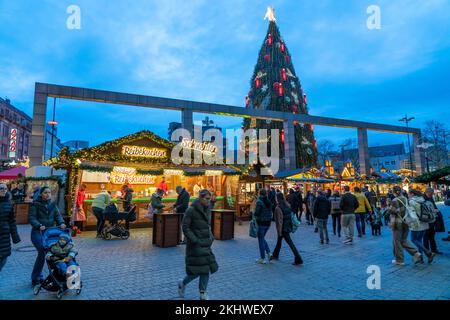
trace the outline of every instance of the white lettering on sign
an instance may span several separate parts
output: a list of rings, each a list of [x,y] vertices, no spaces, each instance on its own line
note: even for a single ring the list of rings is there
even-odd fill
[[[114,166],[112,171],[116,173],[130,174],[134,174],[136,173],[136,169],[135,168],[125,167]]]
[[[196,141],[195,139],[190,139],[184,138],[181,143],[182,148],[186,149],[190,149],[202,152],[203,153],[212,155],[216,154],[217,150],[217,148],[213,143],[207,142]]]
[[[13,158],[16,156],[17,140],[17,129],[15,128],[11,128],[10,130],[10,134],[9,153],[9,157]]]
[[[162,158],[167,156],[167,149],[155,148],[150,148],[139,146],[132,146],[126,145],[122,147],[122,154],[127,156],[136,157]]]
[[[131,174],[127,174],[116,172],[112,172],[110,176],[110,182],[113,184],[125,184],[125,181],[127,181],[131,184],[154,184],[156,180],[156,177],[152,175],[143,175]]]

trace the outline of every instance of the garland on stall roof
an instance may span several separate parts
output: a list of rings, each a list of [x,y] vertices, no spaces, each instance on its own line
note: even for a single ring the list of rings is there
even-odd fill
[[[137,169],[136,172],[137,174],[144,175],[163,175],[164,171],[163,169],[150,169],[146,170],[142,169]]]
[[[85,164],[80,164],[79,169],[87,171],[100,172],[105,172],[109,173],[112,172],[113,168],[111,167],[97,166]]]
[[[414,178],[414,182],[423,183],[428,183],[433,181],[437,181],[442,178],[443,178],[448,175],[450,175],[450,166],[448,166],[443,168],[427,173],[425,173]]]

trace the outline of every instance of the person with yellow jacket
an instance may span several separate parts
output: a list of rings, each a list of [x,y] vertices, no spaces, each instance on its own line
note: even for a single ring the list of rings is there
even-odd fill
[[[365,229],[366,219],[367,214],[372,211],[371,205],[366,197],[362,192],[361,194],[361,190],[359,187],[355,187],[354,190],[354,194],[358,201],[359,205],[355,212],[356,224],[358,232],[358,237],[362,237],[365,233]]]

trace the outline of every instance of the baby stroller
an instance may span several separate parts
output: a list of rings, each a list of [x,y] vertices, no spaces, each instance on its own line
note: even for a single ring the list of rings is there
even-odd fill
[[[136,206],[131,207],[131,209],[127,212],[119,212],[117,208],[113,203],[105,208],[104,213],[104,219],[109,223],[105,223],[101,233],[103,238],[107,240],[111,240],[113,236],[120,238],[124,240],[128,239],[130,235],[130,231],[126,229],[124,224],[127,223],[136,221]]]
[[[53,292],[57,292],[56,298],[61,299],[65,292],[71,289],[75,289],[76,294],[79,295],[82,290],[82,283],[80,279],[78,286],[75,280],[80,277],[81,272],[77,273],[73,270],[73,276],[70,280],[66,279],[66,275],[61,274],[59,270],[53,262],[46,259],[46,263],[49,270],[49,274],[45,280],[41,284],[37,285],[33,288],[34,295],[38,295],[42,288],[48,291]],[[58,241],[61,234],[65,233],[70,240],[68,243],[72,244],[72,239],[70,236],[70,229],[61,229],[57,227],[46,228],[42,233],[42,243],[44,250],[46,254],[50,249],[50,247]],[[73,286],[73,288],[69,288],[67,284],[71,282],[70,286]],[[74,258],[73,261],[78,265]]]

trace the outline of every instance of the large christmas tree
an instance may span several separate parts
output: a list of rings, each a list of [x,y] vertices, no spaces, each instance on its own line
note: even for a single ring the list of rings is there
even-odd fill
[[[306,97],[303,92],[300,82],[296,75],[289,52],[276,24],[273,8],[269,8],[266,15],[269,19],[269,27],[263,44],[260,50],[257,63],[251,81],[251,88],[246,99],[246,107],[266,110],[283,111],[306,114],[308,113]],[[316,142],[314,138],[313,126],[309,124],[295,123],[296,161],[296,167],[301,168],[317,166],[317,153]],[[254,128],[261,129],[280,129],[280,143],[281,148],[280,153],[282,158],[284,157],[283,136],[283,123],[281,122],[251,119],[244,119],[244,129]]]

